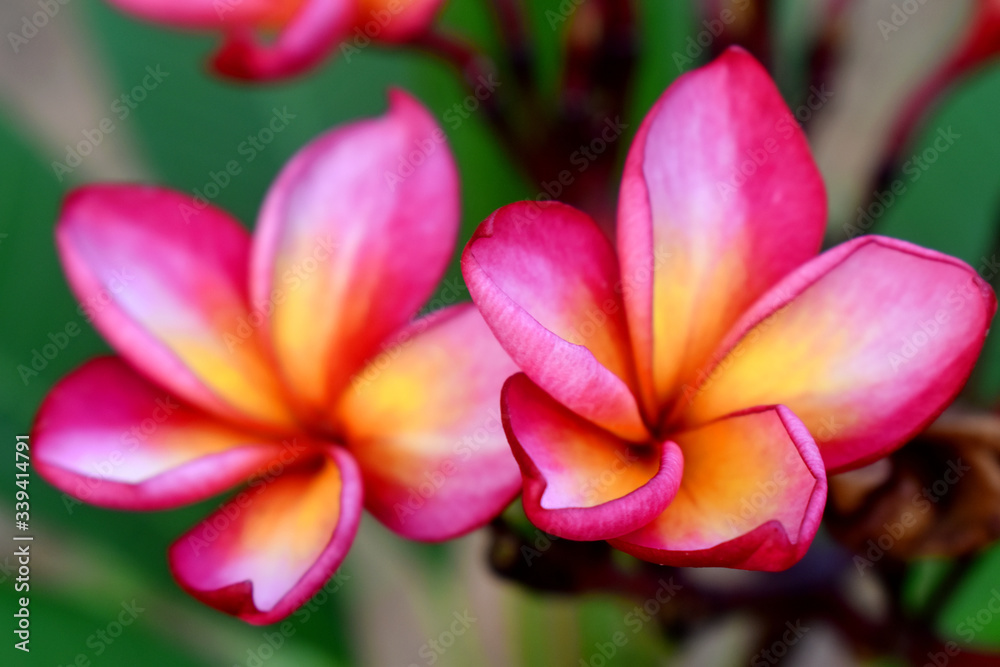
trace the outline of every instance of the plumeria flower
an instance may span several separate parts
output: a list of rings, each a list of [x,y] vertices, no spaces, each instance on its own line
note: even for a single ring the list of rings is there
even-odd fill
[[[169,564],[180,585],[203,602],[257,625],[281,619],[307,600],[341,564],[356,534],[362,505],[390,529],[410,539],[437,541],[461,535],[487,522],[515,497],[521,483],[501,426],[497,400],[504,380],[516,371],[472,304],[453,305],[412,320],[437,285],[453,253],[459,218],[457,173],[443,133],[422,105],[395,91],[388,115],[338,128],[307,146],[285,167],[266,197],[253,238],[226,212],[198,203],[186,195],[137,185],[92,186],[74,192],[66,203],[56,231],[58,249],[72,289],[83,304],[92,304],[93,323],[121,356],[92,360],[61,381],[43,401],[34,428],[35,463],[41,475],[72,497],[107,508],[154,511],[199,502],[244,482],[245,487],[169,548]]]
[[[365,47],[372,41],[391,43],[405,42],[426,32],[444,0],[107,0],[122,10],[143,19],[185,29],[222,31],[226,39],[213,60],[212,65],[220,74],[241,79],[264,80],[283,78],[302,73],[322,61],[342,42],[351,41],[349,48],[356,50]],[[262,41],[259,33],[274,34],[273,40]]]
[[[642,559],[664,564],[778,570],[791,566],[804,555],[820,524],[827,491],[826,473],[853,469],[886,455],[930,423],[957,394],[975,363],[997,304],[991,289],[962,261],[900,241],[873,236],[859,238],[817,256],[824,230],[827,199],[804,137],[764,69],[747,52],[731,48],[713,63],[680,78],[653,107],[631,146],[621,187],[616,250],[587,215],[560,203],[519,203],[500,209],[482,224],[464,251],[463,271],[472,294],[492,331],[523,371],[506,382],[502,396],[504,426],[523,475],[523,501],[527,515],[541,530],[573,540],[603,540]]]

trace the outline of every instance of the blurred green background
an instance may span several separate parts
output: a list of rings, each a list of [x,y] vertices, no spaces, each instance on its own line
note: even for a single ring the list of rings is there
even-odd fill
[[[67,288],[54,251],[52,231],[62,197],[72,187],[95,180],[146,180],[191,193],[202,189],[229,160],[239,159],[244,169],[213,201],[251,227],[267,187],[286,160],[310,139],[338,123],[384,111],[388,86],[405,86],[440,117],[468,94],[453,71],[428,55],[370,47],[347,59],[337,58],[296,82],[256,88],[227,84],[207,75],[202,63],[217,41],[136,22],[99,2],[74,1],[62,7],[52,21],[15,54],[9,43],[0,46],[0,312],[0,439],[8,460],[0,464],[0,533],[8,544],[13,517],[15,435],[28,433],[35,410],[53,383],[80,363],[110,349],[84,322]],[[10,611],[4,612],[2,664],[68,665],[82,659],[96,665],[265,665],[302,667],[357,664],[396,665],[442,665],[581,665],[617,630],[634,602],[610,597],[565,598],[535,594],[498,580],[487,570],[485,531],[442,547],[406,543],[367,518],[342,571],[347,576],[337,591],[291,619],[295,633],[272,652],[266,633],[202,606],[175,587],[166,567],[166,545],[219,504],[218,499],[178,511],[146,514],[115,512],[74,504],[35,476],[30,484],[34,552],[31,586],[32,650],[29,659],[12,649]],[[933,140],[937,128],[953,126],[962,136],[880,220],[875,230],[957,255],[977,267],[994,253],[1000,219],[1000,137],[995,126],[1000,106],[1000,69],[993,67],[962,83],[923,125],[912,152]],[[538,187],[518,172],[481,117],[475,114],[456,128],[442,120],[462,172],[463,244],[476,225],[498,206],[538,194]],[[678,72],[674,58],[702,28],[691,2],[639,2],[644,47],[626,135],[616,147],[623,152],[643,115]],[[900,81],[924,66],[919,58],[904,58],[899,70],[871,73],[870,109],[847,93],[819,113],[842,116],[816,125],[817,141],[847,152],[865,140],[852,134],[838,142],[836,129],[853,113],[869,119],[892,112],[877,76]],[[783,2],[775,28],[779,36],[777,77],[791,104],[801,104],[802,71],[812,18],[797,3]],[[950,636],[966,613],[981,608],[1000,579],[1000,551],[988,555],[939,615],[940,632]],[[832,192],[833,236],[869,183],[858,163],[816,148]],[[559,11],[560,1],[531,2],[545,91],[557,90],[564,24],[552,30],[545,12]],[[441,22],[496,51],[498,39],[486,1],[451,0]],[[608,664],[667,664],[672,648],[652,623],[632,638]],[[969,391],[979,402],[992,403],[1000,392],[1000,336],[993,335]],[[65,145],[79,140],[107,116],[116,127],[72,173],[57,177],[51,162],[65,160]],[[24,381],[17,369],[70,322],[84,329],[39,374]],[[285,109],[296,117],[252,162],[245,162],[237,146],[266,125],[275,109]],[[169,73],[125,119],[119,119],[113,101],[142,81],[148,66]],[[452,613],[468,610],[478,621],[439,658],[424,646],[451,624]],[[747,643],[746,618],[704,630],[704,641],[725,656],[725,646]],[[0,570],[5,610],[15,608],[13,547],[1,547]],[[5,35],[38,8],[35,2],[16,0],[0,12]],[[919,604],[922,584],[943,566],[922,564],[913,569],[914,604]],[[116,637],[113,625],[123,606],[133,604],[144,610]],[[686,647],[677,664],[727,664],[703,659],[697,647]],[[975,639],[1000,648],[1000,622]],[[834,641],[824,652],[840,665]],[[448,279],[461,280],[455,262]]]

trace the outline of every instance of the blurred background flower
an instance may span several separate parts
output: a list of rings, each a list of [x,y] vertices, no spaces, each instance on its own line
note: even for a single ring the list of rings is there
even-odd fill
[[[114,5],[139,18],[183,29],[220,32],[224,42],[212,58],[212,66],[217,73],[228,77],[258,81],[285,78],[301,74],[332,54],[342,44],[346,53],[363,48],[373,41],[385,43],[406,42],[425,33],[443,0],[185,0],[178,2],[159,0],[108,0]],[[273,34],[271,42],[264,39]]]

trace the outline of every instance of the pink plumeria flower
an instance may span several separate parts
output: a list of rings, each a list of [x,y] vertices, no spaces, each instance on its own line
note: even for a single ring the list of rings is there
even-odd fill
[[[506,382],[501,400],[504,425],[523,474],[523,502],[528,517],[544,531],[573,540],[603,540],[642,559],[663,564],[778,570],[795,564],[807,550],[820,524],[827,490],[826,472],[847,471],[884,456],[926,426],[956,396],[974,365],[997,305],[992,291],[969,266],[956,259],[897,240],[873,236],[859,238],[818,256],[826,214],[825,189],[802,133],[764,69],[744,51],[732,48],[710,65],[680,78],[653,107],[632,144],[621,186],[616,251],[587,215],[560,203],[517,203],[499,210],[483,223],[465,249],[462,268],[473,297],[493,332],[523,371]]]
[[[444,0],[107,0],[122,10],[143,19],[184,29],[222,31],[226,40],[213,59],[213,67],[221,74],[239,79],[266,80],[284,78],[300,74],[321,62],[342,42],[349,42],[348,48],[356,51],[367,46],[372,41],[395,43],[405,42],[426,32]],[[272,41],[262,41],[257,33],[276,33]]]
[[[493,518],[517,495],[521,480],[500,423],[498,397],[504,380],[516,371],[472,304],[454,305],[412,320],[438,284],[452,255],[459,224],[457,172],[442,131],[419,102],[394,91],[388,115],[332,130],[302,150],[284,169],[266,197],[253,239],[231,216],[210,206],[191,216],[198,205],[191,197],[157,188],[132,185],[91,186],[73,193],[66,202],[57,230],[58,249],[73,291],[83,304],[92,304],[93,323],[121,356],[92,360],[61,381],[42,403],[34,428],[35,461],[40,475],[71,496],[99,506],[131,510],[159,510],[201,501],[244,482],[247,486],[170,547],[169,564],[180,585],[203,602],[255,624],[271,623],[289,614],[321,587],[343,560],[356,534],[362,505],[390,529],[411,539],[437,541],[464,534]]]

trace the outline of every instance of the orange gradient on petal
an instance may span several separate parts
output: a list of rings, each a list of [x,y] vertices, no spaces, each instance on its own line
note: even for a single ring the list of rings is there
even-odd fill
[[[477,448],[493,438],[504,440],[500,418],[499,396],[503,381],[518,369],[497,345],[484,354],[482,345],[468,345],[469,341],[494,340],[478,312],[469,304],[436,313],[416,321],[404,330],[389,338],[395,343],[373,356],[342,395],[336,410],[336,422],[340,424],[347,442],[356,444],[358,460],[366,460],[366,443],[378,443],[379,461],[371,461],[376,467],[397,469],[401,476],[419,476],[424,472],[420,467],[425,458],[452,457],[470,437],[478,438]]]
[[[228,357],[221,353],[216,345],[201,338],[171,338],[167,335],[166,339],[173,350],[202,382],[225,401],[257,423],[283,428],[294,428],[295,421],[282,395],[280,386],[258,347],[244,341],[245,348],[236,346]]]
[[[271,609],[309,569],[326,548],[334,534],[340,518],[342,478],[335,462],[325,457],[313,468],[284,473],[259,489],[243,512],[235,529],[239,533],[229,546],[231,559],[220,574],[223,581],[254,580],[253,602],[261,610]],[[261,576],[273,572],[280,572],[282,576]]]
[[[365,30],[369,37],[389,41],[405,40],[418,34],[429,27],[441,0],[356,0],[357,10],[357,24]],[[363,28],[373,20],[378,27],[377,31]]]
[[[268,560],[276,567],[294,567],[312,563],[329,541],[339,520],[341,479],[339,470],[333,461],[325,459],[315,470],[286,474],[269,483],[266,489],[255,498],[242,529],[240,544],[248,550],[259,549],[263,544],[281,545],[277,553],[269,548]]]
[[[683,451],[685,464],[681,486],[674,500],[660,516],[647,527],[629,537],[630,541],[646,542],[651,540],[661,547],[673,550],[697,550],[709,548],[740,536],[771,520],[779,520],[794,541],[807,507],[788,505],[787,498],[808,498],[815,481],[777,413],[766,411],[718,421],[698,429],[677,434],[674,438]]]
[[[666,264],[656,270],[653,289],[653,372],[658,407],[664,411],[682,393],[683,386],[706,361],[747,304],[748,299],[742,288],[749,278],[744,253],[734,239],[728,250],[720,254],[690,245],[679,251],[676,246]]]
[[[288,24],[307,0],[258,0],[250,10],[253,22],[260,28],[274,30],[279,29]]]
[[[552,448],[558,452],[553,457],[541,452],[533,453],[533,458],[542,470],[548,485],[539,503],[544,509],[583,508],[594,507],[623,497],[647,484],[658,472],[660,464],[655,448],[630,445],[609,434],[595,430],[587,431],[561,428],[557,425],[544,425],[534,437],[557,444]]]

